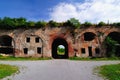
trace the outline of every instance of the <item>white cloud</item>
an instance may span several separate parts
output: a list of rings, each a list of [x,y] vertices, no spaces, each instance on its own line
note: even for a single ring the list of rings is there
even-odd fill
[[[84,22],[87,21],[95,23],[102,21],[107,22],[109,19],[109,22],[120,22],[120,0],[85,0],[85,2],[83,3],[78,2],[72,3],[60,3],[53,8],[50,14],[50,19],[54,20],[58,22],[66,21],[67,20],[74,17],[74,18],[79,19],[80,22]]]

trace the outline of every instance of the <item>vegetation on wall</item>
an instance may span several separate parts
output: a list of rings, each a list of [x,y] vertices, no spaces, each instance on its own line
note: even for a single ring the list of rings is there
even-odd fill
[[[109,51],[108,53],[107,51],[107,56],[110,57],[115,57],[116,55],[115,56],[116,48],[116,44],[118,44],[118,42],[109,37],[107,37],[105,41],[105,45],[106,44]]]
[[[84,27],[88,27],[92,26],[92,23],[91,23],[87,21],[86,23],[85,21],[84,25],[83,23]]]
[[[100,26],[106,26],[107,24],[101,21],[101,22],[98,23],[98,26],[102,27]]]
[[[70,18],[72,19],[66,21],[64,24],[66,26],[72,27],[75,28],[80,28],[81,24],[82,23],[78,22],[80,21],[74,18]]]
[[[70,19],[65,22],[63,22],[59,23],[52,20],[48,21],[50,22],[40,21],[35,22],[33,21],[29,21],[26,19],[22,17],[18,18],[17,18],[3,17],[5,18],[0,18],[0,29],[5,29],[9,30],[10,29],[25,28],[42,28],[47,26],[52,27],[64,27],[68,26],[66,27],[77,28],[86,27],[95,26],[99,27],[104,26],[112,26],[119,27],[120,26],[120,22],[115,23],[111,24],[107,24],[103,22],[102,21],[97,24],[93,24],[87,21],[81,24],[78,19],[72,18]]]

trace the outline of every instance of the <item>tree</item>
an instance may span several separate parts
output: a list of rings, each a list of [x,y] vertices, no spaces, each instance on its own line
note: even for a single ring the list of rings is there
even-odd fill
[[[120,27],[120,22],[116,23],[111,24],[116,27]]]
[[[101,21],[101,22],[98,23],[98,26],[102,27],[100,26],[105,26],[106,24],[105,23]]]
[[[74,19],[76,18],[71,18],[69,21],[68,19],[66,23],[65,21],[65,25],[69,26],[70,27],[76,28],[80,28],[80,24],[81,25],[79,21],[80,20]]]
[[[19,27],[22,27],[26,25],[26,19],[21,17],[20,18],[16,18],[4,17],[4,18],[0,20],[0,25],[2,29],[15,29]]]
[[[48,23],[50,27],[58,27],[59,25],[60,24],[52,20],[50,21],[48,22],[50,23]]]
[[[26,27],[27,23],[26,25],[27,22],[25,18],[21,17],[19,18],[14,18],[15,22],[16,22],[16,26],[19,27]]]
[[[44,21],[39,21],[35,23],[35,26],[38,28],[45,27],[47,23]]]
[[[92,26],[92,23],[86,21],[83,25],[86,27],[88,27]]]
[[[15,26],[15,24],[12,18],[6,17],[4,17],[1,24],[3,24],[1,26],[6,29],[13,29]]]
[[[31,21],[30,21],[28,22],[27,23],[27,27],[34,27],[35,26],[35,22]]]

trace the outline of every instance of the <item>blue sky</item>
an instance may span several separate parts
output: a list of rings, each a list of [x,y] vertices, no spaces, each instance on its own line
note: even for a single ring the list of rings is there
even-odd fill
[[[120,20],[120,0],[0,0],[0,17],[2,18],[6,16],[9,17],[24,17],[28,19],[29,20],[37,21],[39,20],[43,20],[48,21],[52,19],[58,22],[62,22],[74,17],[75,18],[79,20],[81,22],[89,21],[95,23],[96,23],[100,21],[108,22],[106,21],[115,22],[119,22]]]
[[[49,15],[51,8],[52,8],[56,5],[62,2],[66,2],[70,3],[73,1],[69,0],[64,1],[66,0],[0,0],[0,16],[1,18],[6,16],[11,17],[24,17],[30,20],[49,20],[50,16]],[[82,0],[77,0],[80,1]]]

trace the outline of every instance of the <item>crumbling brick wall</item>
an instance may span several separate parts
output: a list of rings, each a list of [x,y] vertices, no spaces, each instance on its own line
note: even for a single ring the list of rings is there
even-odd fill
[[[12,38],[12,42],[11,48],[12,46],[14,51],[13,55],[17,57],[52,57],[52,45],[55,39],[60,38],[66,41],[68,46],[68,57],[78,56],[79,57],[100,57],[105,56],[106,49],[105,48],[103,44],[102,44],[109,33],[110,34],[112,32],[119,32],[120,34],[120,29],[118,28],[107,26],[98,28],[93,27],[77,29],[73,29],[75,30],[68,28],[63,27],[59,27],[53,28],[49,27],[38,29],[32,28],[34,29],[25,29],[7,30],[0,30],[0,41],[1,39],[2,41],[1,36],[6,35],[10,36]],[[91,40],[85,40],[87,38]],[[91,39],[89,38],[93,37],[93,39]],[[84,36],[86,35],[86,37]]]

